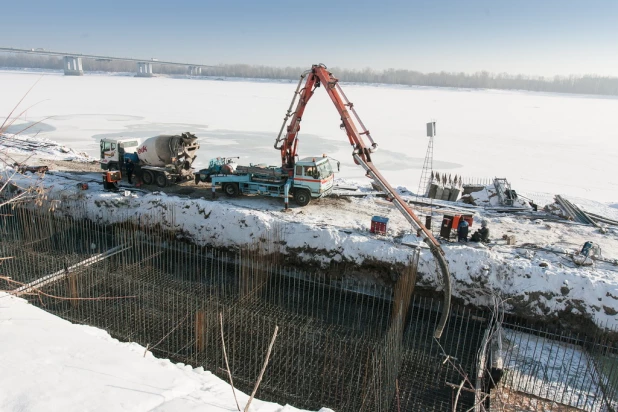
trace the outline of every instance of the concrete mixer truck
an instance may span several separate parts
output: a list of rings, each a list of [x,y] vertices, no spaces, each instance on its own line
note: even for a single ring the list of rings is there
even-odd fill
[[[186,179],[194,179],[192,164],[195,159],[199,144],[195,135],[187,132],[179,135],[161,135],[148,138],[142,142],[136,138],[103,138],[100,142],[100,162],[102,170],[123,170],[126,160],[130,159],[135,165],[134,173],[147,185],[155,183],[160,187]]]

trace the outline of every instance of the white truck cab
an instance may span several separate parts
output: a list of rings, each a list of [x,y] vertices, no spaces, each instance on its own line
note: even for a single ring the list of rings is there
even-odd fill
[[[135,138],[131,139],[125,139],[103,138],[100,142],[100,162],[102,170],[120,170],[124,161],[124,154],[127,153],[131,154],[136,153],[141,143],[140,140]]]
[[[296,161],[294,173],[294,187],[296,190],[304,188],[310,191],[312,197],[321,197],[324,193],[328,193],[332,190],[334,178],[334,174],[329,157],[308,157]]]

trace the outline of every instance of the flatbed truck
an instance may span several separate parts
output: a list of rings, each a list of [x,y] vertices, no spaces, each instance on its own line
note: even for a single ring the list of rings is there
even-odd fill
[[[331,158],[324,157],[309,157],[296,161],[293,170],[286,171],[279,167],[249,166],[236,166],[234,174],[220,174],[208,176],[212,184],[212,193],[214,199],[216,187],[220,187],[226,196],[233,197],[241,195],[258,195],[283,198],[287,210],[289,197],[292,197],[298,206],[306,206],[313,199],[328,196],[333,190],[334,173],[331,164]]]

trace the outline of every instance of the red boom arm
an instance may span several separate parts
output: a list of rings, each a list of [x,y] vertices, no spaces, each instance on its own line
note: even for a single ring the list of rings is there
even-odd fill
[[[451,294],[449,269],[442,248],[431,232],[422,223],[409,206],[391,186],[372,163],[371,154],[377,150],[377,145],[355,111],[352,103],[348,100],[338,83],[338,79],[332,76],[325,66],[321,64],[312,66],[311,70],[302,74],[293,99],[275,144],[275,148],[281,150],[282,168],[292,175],[297,153],[298,135],[300,128],[300,123],[307,104],[317,87],[323,85],[339,113],[350,143],[353,147],[353,156],[355,163],[362,166],[367,173],[368,177],[372,178],[389,197],[393,203],[409,222],[420,232],[435,258],[442,275],[445,291],[445,296],[442,315],[434,334],[436,338],[440,337],[447,320],[449,311]],[[362,131],[360,133],[349,112],[353,114]],[[366,137],[370,143],[369,148],[365,143],[362,136]],[[294,111],[291,111],[298,96],[299,100]],[[305,85],[301,90],[302,80],[307,77]],[[281,136],[287,123],[285,138]],[[291,117],[290,123],[286,121]]]

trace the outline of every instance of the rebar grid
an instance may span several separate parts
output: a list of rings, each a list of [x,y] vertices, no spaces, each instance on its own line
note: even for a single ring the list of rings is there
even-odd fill
[[[14,281],[26,283],[58,271],[65,271],[56,279],[28,297],[32,303],[71,321],[106,329],[113,337],[147,346],[157,356],[206,368],[226,380],[218,314],[223,314],[223,327],[229,362],[236,387],[247,392],[251,390],[259,373],[273,329],[279,326],[279,335],[258,394],[261,399],[313,409],[326,406],[338,411],[434,411],[452,410],[457,386],[462,380],[462,372],[475,377],[475,357],[487,325],[482,312],[455,307],[439,344],[431,337],[440,313],[440,302],[413,294],[418,254],[412,253],[408,267],[393,285],[347,278],[343,272],[332,277],[281,266],[282,229],[275,226],[270,235],[236,251],[222,251],[182,241],[158,225],[155,214],[139,219],[139,225],[129,216],[112,225],[102,225],[91,221],[61,218],[49,213],[17,208],[0,218],[0,254],[15,258],[3,261],[0,272]],[[596,376],[604,393],[616,387],[614,369]],[[610,344],[599,341],[590,347],[599,352],[594,362],[616,355]],[[90,265],[74,266],[122,244],[122,251]],[[469,410],[474,404],[474,395],[465,390],[459,397],[456,410]]]
[[[556,334],[540,328],[531,328],[517,323],[503,323],[501,331],[503,346],[502,355],[505,367],[505,376],[495,397],[500,398],[500,394],[504,392],[502,399],[497,399],[495,403],[503,405],[505,409],[527,405],[543,406],[544,410],[568,411],[573,410],[598,411],[614,411],[618,409],[618,342],[615,338],[615,334],[598,332],[588,336],[581,334]]]

